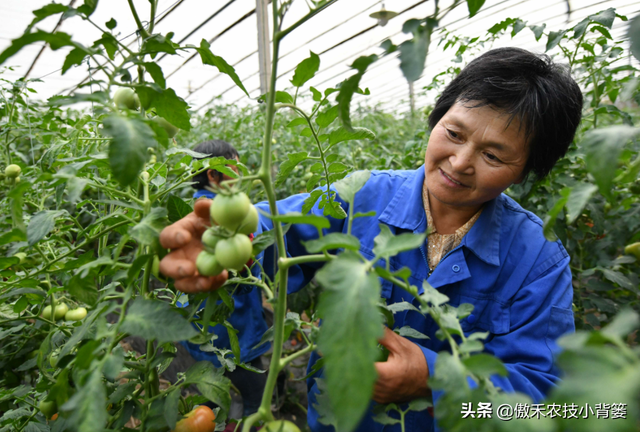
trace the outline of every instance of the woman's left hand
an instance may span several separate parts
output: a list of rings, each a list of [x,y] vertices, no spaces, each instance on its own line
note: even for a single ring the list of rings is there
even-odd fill
[[[416,344],[398,335],[390,329],[385,328],[385,333],[379,343],[389,350],[389,355],[386,362],[376,362],[375,366],[378,374],[378,378],[375,384],[373,398],[377,402],[383,404],[405,402],[422,397],[430,396],[431,392],[427,384],[429,376],[429,369],[423,352]]]

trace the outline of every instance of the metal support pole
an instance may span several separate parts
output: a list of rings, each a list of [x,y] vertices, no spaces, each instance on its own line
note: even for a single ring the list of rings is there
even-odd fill
[[[410,106],[411,116],[413,117],[415,114],[415,108],[416,110],[415,103],[414,82],[412,81],[408,81],[409,87],[409,92]]]
[[[256,0],[257,31],[258,41],[259,66],[260,82],[260,90],[261,94],[267,94],[270,82],[271,68],[270,41],[268,6],[269,0]]]

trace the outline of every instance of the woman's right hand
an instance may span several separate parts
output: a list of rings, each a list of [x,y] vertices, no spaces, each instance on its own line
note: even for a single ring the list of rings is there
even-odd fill
[[[160,262],[160,272],[164,275],[174,279],[176,288],[185,293],[195,293],[215,290],[221,287],[227,280],[228,274],[225,269],[220,275],[210,277],[202,276],[197,272],[195,263],[198,255],[204,248],[200,238],[210,224],[209,208],[212,200],[206,199],[199,199],[194,206],[194,211],[178,221],[164,228],[160,234],[160,242],[163,247],[172,250]]]

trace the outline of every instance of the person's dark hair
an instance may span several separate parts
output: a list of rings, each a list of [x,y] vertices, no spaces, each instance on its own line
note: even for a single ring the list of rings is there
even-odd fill
[[[209,140],[199,144],[193,149],[194,151],[208,155],[207,158],[216,157],[220,156],[230,160],[234,159],[239,156],[237,150],[228,142],[221,140]],[[193,177],[194,184],[192,184],[192,187],[199,190],[204,188],[210,184],[207,175],[207,170]],[[213,170],[218,179],[222,180],[222,173],[215,170]]]
[[[583,97],[579,87],[572,77],[568,68],[554,63],[547,55],[538,55],[519,48],[500,48],[491,50],[471,61],[445,89],[428,118],[429,126],[433,129],[440,120],[457,101],[469,107],[491,106],[510,115],[510,121],[517,117],[523,127],[529,144],[529,155],[523,174],[535,173],[538,178],[546,177],[559,158],[564,156],[572,141],[581,119]]]

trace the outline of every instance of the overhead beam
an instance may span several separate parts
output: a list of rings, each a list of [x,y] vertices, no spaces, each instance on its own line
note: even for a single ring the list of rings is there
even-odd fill
[[[268,4],[268,0],[256,0],[257,27],[258,49],[259,70],[260,82],[260,90],[261,94],[266,94],[268,91],[269,85],[271,78],[271,64],[270,41],[269,23]]]

